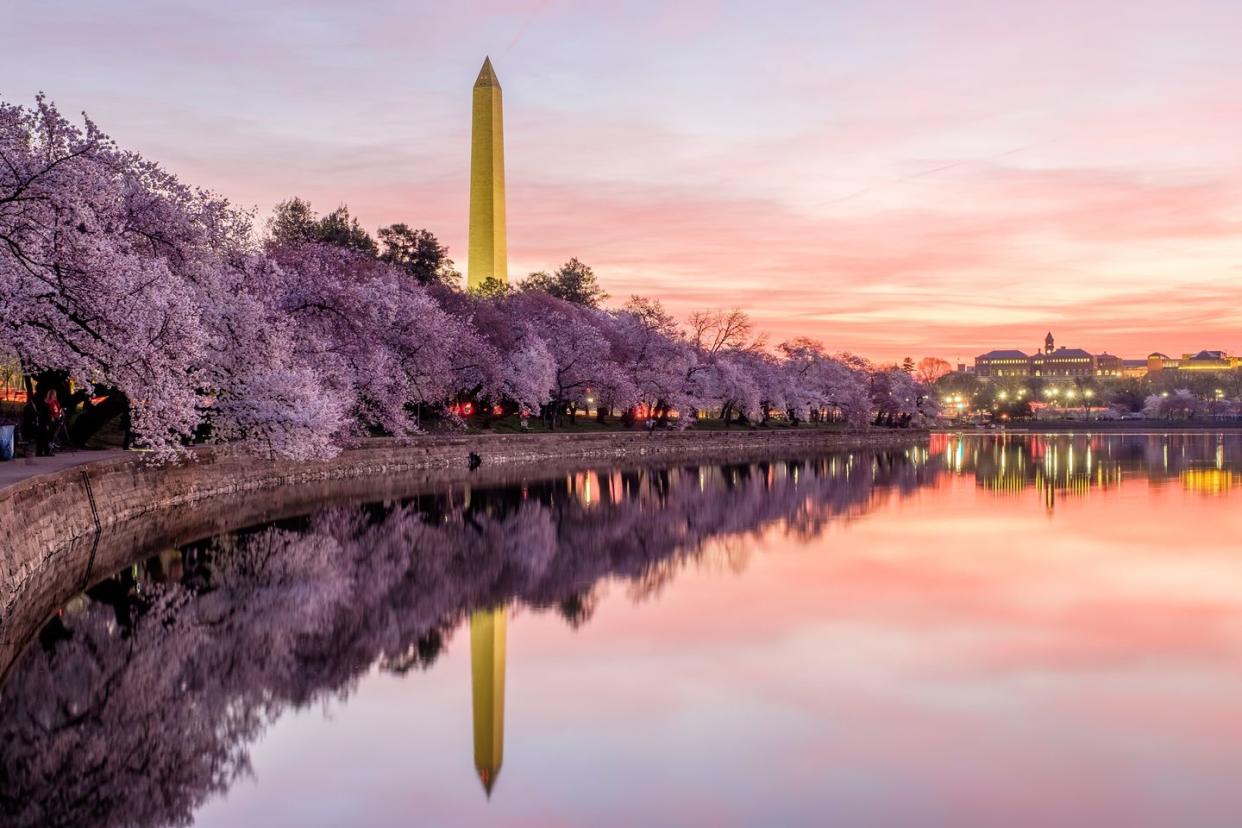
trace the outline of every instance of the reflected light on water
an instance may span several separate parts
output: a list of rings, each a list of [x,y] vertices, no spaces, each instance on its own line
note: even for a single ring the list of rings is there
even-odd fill
[[[12,668],[0,693],[0,825],[528,825],[824,825],[825,816],[847,825],[1230,825],[1242,802],[1234,777],[1242,755],[1242,508],[1242,439],[1211,434],[1006,436],[940,436],[908,449],[739,464],[593,470],[509,487],[474,487],[357,507],[336,507],[170,548],[138,550],[133,563],[66,603]]]

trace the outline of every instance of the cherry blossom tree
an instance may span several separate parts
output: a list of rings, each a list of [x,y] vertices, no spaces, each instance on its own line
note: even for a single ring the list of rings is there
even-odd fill
[[[276,276],[266,298],[298,328],[303,359],[315,362],[327,394],[349,401],[358,422],[376,425],[391,433],[406,433],[418,427],[412,413],[418,405],[438,404],[450,398],[464,384],[477,384],[482,371],[469,369],[477,356],[468,347],[476,338],[470,324],[442,309],[427,290],[393,266],[351,250],[321,243],[308,243],[270,249]]]
[[[657,301],[637,297],[615,311],[597,307],[605,297],[590,269],[574,259],[553,276],[529,280],[517,292],[501,286],[472,294],[457,289],[447,252],[430,233],[395,224],[382,230],[383,252],[344,207],[322,217],[297,198],[279,205],[262,244],[256,242],[251,217],[213,194],[188,187],[150,161],[119,148],[89,120],[75,126],[41,97],[32,108],[0,104],[0,352],[14,354],[25,376],[59,388],[75,382],[81,399],[105,399],[76,420],[84,433],[128,406],[136,439],[166,457],[197,441],[228,441],[266,454],[297,458],[329,457],[352,435],[415,433],[428,411],[444,413],[454,401],[469,399],[510,410],[541,411],[550,426],[590,405],[601,416],[642,406],[665,422],[673,411],[717,410],[727,421],[764,422],[780,411],[795,421],[839,417],[860,428],[874,415],[909,419],[933,415],[917,380],[906,370],[904,378],[848,355],[828,356],[817,342],[796,339],[770,351],[742,310],[692,313],[684,332]]]
[[[666,418],[671,410],[687,411],[694,402],[688,392],[686,378],[697,361],[693,348],[684,338],[675,320],[657,300],[635,296],[619,311],[613,314],[614,356],[630,375],[637,390],[638,399],[659,417]]]
[[[853,425],[862,425],[870,420],[872,406],[868,381],[863,366],[848,363],[847,358],[834,358],[826,353],[822,344],[807,338],[798,338],[781,344],[779,349],[784,359],[788,402],[792,420],[807,419],[818,421],[837,414]]]
[[[939,410],[934,398],[926,387],[910,373],[895,366],[873,370],[870,377],[871,398],[877,422],[906,425],[911,424],[922,425],[925,420],[938,416]]]
[[[184,186],[155,165],[120,149],[89,119],[80,128],[66,120],[53,105],[40,97],[32,109],[0,103],[0,348],[16,353],[26,374],[57,371],[88,388],[116,388],[130,400],[134,429],[155,447],[165,446],[193,432],[199,419],[194,377],[207,336],[197,311],[197,279],[210,276],[214,254],[237,245],[245,227],[223,201]]]
[[[1144,415],[1149,418],[1164,419],[1189,419],[1202,414],[1206,409],[1206,403],[1188,389],[1176,389],[1172,393],[1160,394],[1154,394],[1147,397],[1143,410]]]

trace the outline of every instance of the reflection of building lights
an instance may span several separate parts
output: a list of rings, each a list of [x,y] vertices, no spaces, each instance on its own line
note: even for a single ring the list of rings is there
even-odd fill
[[[1188,490],[1208,494],[1221,494],[1233,487],[1237,481],[1234,474],[1229,471],[1217,469],[1188,469],[1182,473],[1181,478],[1184,487]]]

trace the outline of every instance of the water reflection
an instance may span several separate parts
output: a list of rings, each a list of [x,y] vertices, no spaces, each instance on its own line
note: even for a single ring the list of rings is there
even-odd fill
[[[931,436],[930,451],[957,475],[973,474],[980,487],[1001,494],[1017,494],[1032,488],[1041,495],[1048,510],[1054,509],[1060,496],[1080,496],[1115,488],[1129,477],[1140,476],[1157,486],[1178,480],[1185,489],[1219,495],[1242,482],[1242,443],[1236,434],[1210,433],[1120,435],[1094,434],[1064,435],[1036,435],[1003,434],[988,438],[943,434]]]
[[[689,568],[745,569],[762,537],[778,534],[802,545],[912,495],[969,482],[983,495],[1030,496],[1032,509],[1054,508],[1059,498],[1116,493],[1127,482],[1228,496],[1242,466],[1242,445],[1236,436],[1197,435],[933,437],[928,447],[764,463],[583,472],[507,488],[464,488],[402,501],[334,508],[171,548],[146,550],[141,560],[95,585],[64,607],[14,666],[0,694],[0,822],[19,826],[183,824],[250,769],[250,749],[286,711],[348,698],[372,672],[411,677],[434,666],[458,632],[468,630],[474,767],[489,797],[504,764],[507,625],[516,610],[554,613],[575,629],[591,622],[605,582],[619,582],[633,603],[655,598]]]
[[[874,504],[920,487],[935,473],[924,450],[742,465],[583,473],[502,490],[459,490],[400,503],[333,509],[160,552],[99,583],[53,618],[11,673],[0,697],[0,811],[15,825],[158,825],[188,822],[197,806],[249,769],[247,747],[283,710],[345,695],[371,666],[398,673],[430,667],[461,620],[470,617],[476,768],[489,792],[501,767],[504,735],[505,607],[515,602],[537,609],[555,609],[572,625],[584,624],[593,612],[596,585],[605,577],[624,580],[636,599],[654,595],[688,562],[709,562],[704,553],[707,540],[751,534],[778,522],[797,535],[817,536],[831,520],[859,516]],[[724,564],[740,568],[749,553],[745,546],[730,546]]]
[[[470,618],[471,640],[472,695],[475,767],[486,793],[490,796],[503,762],[504,727],[504,695],[505,683],[507,610],[503,608],[475,611]]]

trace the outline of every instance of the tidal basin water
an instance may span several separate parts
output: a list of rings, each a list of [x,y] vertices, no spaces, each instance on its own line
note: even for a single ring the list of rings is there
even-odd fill
[[[337,507],[172,548],[134,550],[134,564],[67,603],[8,670],[0,696],[0,824],[26,826],[452,826],[459,825],[724,826],[1238,826],[1242,794],[1242,436],[1209,434],[936,437],[911,448],[743,464],[595,470],[503,488],[477,487],[364,506]]]

